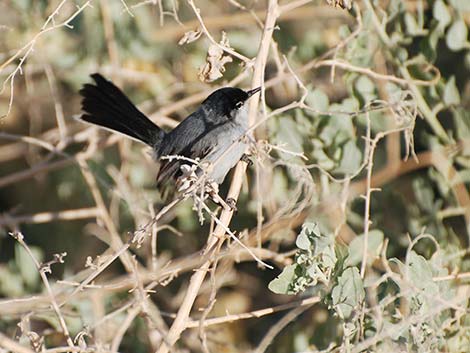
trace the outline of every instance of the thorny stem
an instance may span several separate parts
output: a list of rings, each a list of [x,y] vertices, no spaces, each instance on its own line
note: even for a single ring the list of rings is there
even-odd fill
[[[429,106],[421,92],[411,77],[407,67],[402,65],[400,67],[400,71],[402,75],[408,83],[408,85],[416,100],[420,111],[425,119],[439,138],[446,143],[450,142],[449,138],[436,116],[436,115]],[[369,0],[362,0],[372,16],[373,23],[382,41],[387,47],[391,48],[393,44],[384,27],[381,23],[372,5]]]
[[[66,338],[67,343],[69,347],[74,347],[74,345],[69,332],[63,316],[60,309],[46,275],[46,269],[42,267],[36,258],[33,253],[24,240],[24,237],[22,233],[10,233],[19,243],[26,251],[34,263],[36,267],[45,286],[50,299],[51,304],[56,314],[63,332]]]
[[[371,134],[370,119],[368,112],[367,115],[367,130],[366,153],[367,159],[366,193],[364,196],[365,201],[364,220],[364,238],[362,259],[361,266],[361,277],[364,278],[367,261],[368,249],[368,239],[370,222],[370,199],[372,190],[371,189],[371,182],[373,166],[373,157],[377,141],[375,138],[372,142],[370,134]]]
[[[8,76],[4,81],[0,91],[1,94],[4,90],[8,81],[10,81],[10,95],[7,112],[2,116],[0,116],[0,120],[10,114],[13,105],[14,89],[14,80],[17,73],[22,71],[22,67],[27,58],[34,50],[35,44],[40,37],[49,32],[62,27],[71,27],[70,23],[86,8],[90,5],[92,0],[87,1],[81,6],[66,20],[58,24],[55,25],[54,18],[59,12],[63,5],[65,4],[66,0],[63,0],[45,22],[40,31],[24,46],[2,64],[0,66],[0,73],[12,62],[24,53],[15,69]],[[52,26],[48,27],[50,22],[52,22]]]

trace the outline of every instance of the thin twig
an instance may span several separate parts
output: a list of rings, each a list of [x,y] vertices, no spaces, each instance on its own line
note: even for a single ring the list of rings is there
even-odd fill
[[[308,309],[314,304],[308,304],[310,305],[296,307],[296,308],[292,310],[288,313],[280,320],[276,324],[271,327],[261,341],[258,346],[254,351],[254,353],[264,353],[269,346],[277,335],[290,323],[298,316]]]
[[[24,240],[24,237],[22,233],[10,233],[27,252],[30,257],[34,263],[38,271],[46,289],[52,306],[57,317],[60,325],[65,336],[69,347],[74,347],[74,344],[70,336],[70,334],[60,309],[46,275],[46,271],[50,271],[50,265],[47,266],[47,268],[41,265],[38,261],[33,253]]]
[[[310,306],[317,303],[321,301],[320,297],[313,297],[303,300],[289,303],[267,308],[245,313],[228,315],[220,317],[205,319],[203,323],[204,326],[209,326],[246,319],[257,318],[293,308],[305,306]],[[199,320],[188,321],[186,328],[193,328],[197,327],[201,324]]]

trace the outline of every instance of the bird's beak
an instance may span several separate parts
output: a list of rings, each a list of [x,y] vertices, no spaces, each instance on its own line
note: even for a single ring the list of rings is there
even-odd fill
[[[248,97],[248,98],[259,92],[261,89],[261,87],[257,87],[257,88],[247,91]]]

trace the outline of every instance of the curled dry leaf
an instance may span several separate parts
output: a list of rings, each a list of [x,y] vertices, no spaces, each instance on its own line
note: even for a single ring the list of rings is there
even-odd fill
[[[216,80],[222,77],[225,70],[225,64],[233,61],[230,56],[224,56],[224,50],[219,46],[230,48],[228,39],[225,32],[222,32],[222,38],[220,42],[220,46],[213,44],[209,47],[206,60],[206,64],[200,68],[199,73],[199,79],[204,82],[211,82]]]
[[[185,33],[178,43],[178,45],[182,45],[191,43],[199,39],[202,33],[202,32],[199,27],[198,29],[197,27],[196,31],[192,31],[192,30]]]
[[[196,181],[197,181],[197,177],[196,173],[197,165],[193,165],[183,164],[180,168],[182,174],[180,178],[179,177],[176,183],[178,192],[183,192],[189,189],[192,184]]]
[[[351,9],[353,0],[326,0],[328,4],[334,7],[338,7],[344,9]]]
[[[91,256],[87,256],[85,266],[85,268],[90,268],[94,270],[96,270],[100,267],[99,266],[95,264],[92,257]]]

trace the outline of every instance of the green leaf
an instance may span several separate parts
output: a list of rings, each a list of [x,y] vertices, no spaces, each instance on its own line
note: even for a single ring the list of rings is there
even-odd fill
[[[446,36],[446,42],[448,47],[453,51],[458,51],[465,48],[469,47],[467,40],[468,30],[466,25],[464,21],[460,19],[460,20],[455,21],[449,29]]]
[[[321,233],[319,228],[316,223],[306,222],[296,240],[296,244],[299,249],[296,253],[295,258],[295,263],[286,267],[278,277],[269,283],[269,289],[275,293],[282,294],[296,294],[303,291],[307,288],[315,285],[320,282],[328,285],[337,261],[334,246],[335,245],[334,236],[332,233],[325,235]]]
[[[343,100],[340,105],[339,108],[345,111],[353,112],[357,112],[359,109],[359,104],[358,100],[353,97],[348,97]]]
[[[326,146],[336,145],[340,145],[353,137],[354,137],[354,130],[352,122],[350,116],[339,115],[335,115],[327,118],[327,124],[323,128],[319,136]],[[343,106],[339,106],[338,110],[343,110]],[[336,110],[333,106],[332,104],[332,110]]]
[[[466,109],[458,107],[453,112],[453,119],[458,138],[462,140],[470,138],[470,112]],[[463,147],[463,153],[467,148],[467,154],[469,149],[470,148]]]
[[[334,160],[327,155],[323,149],[323,144],[320,140],[314,139],[312,141],[313,148],[313,152],[311,154],[312,158],[316,161],[319,166],[326,170],[330,170],[334,168],[336,164]]]
[[[371,230],[368,235],[367,250],[368,254],[367,258],[367,262],[369,265],[373,261],[375,256],[379,255],[382,245],[384,238],[384,233],[380,230]],[[362,262],[362,258],[364,247],[364,234],[361,234],[352,240],[352,241],[349,245],[349,254],[345,264],[348,266],[353,266],[357,265]]]
[[[462,12],[466,12],[470,11],[470,1],[466,0],[450,0],[450,3],[458,10]]]
[[[295,271],[296,265],[292,264],[285,267],[281,273],[277,278],[273,280],[269,283],[268,288],[273,292],[277,294],[295,294],[290,291],[291,284],[295,277]]]
[[[388,9],[389,7],[390,15],[388,16],[392,17],[396,16],[401,12],[403,12],[404,5],[402,0],[392,0],[389,2]]]
[[[433,275],[432,268],[426,259],[422,256],[413,251],[409,255],[408,271],[407,272],[408,280],[419,290],[415,295],[419,299],[418,310],[429,310],[434,303],[433,295],[439,293],[439,287],[433,280]]]
[[[396,51],[396,56],[400,62],[404,62],[408,59],[409,55],[408,56],[408,51],[404,48],[399,47]]]
[[[447,27],[451,22],[452,18],[450,13],[445,3],[441,0],[437,0],[434,4],[433,9],[433,16],[439,23],[439,27],[443,29]]]
[[[386,90],[388,95],[390,96],[390,100],[395,103],[396,103],[400,102],[403,96],[403,89],[398,85],[394,83],[390,82],[386,82],[385,87]]]
[[[434,206],[434,192],[430,183],[427,179],[421,178],[417,178],[413,180],[412,185],[416,200],[420,208],[430,213],[434,211],[433,204]]]
[[[336,174],[337,173],[351,174],[357,171],[361,164],[362,160],[362,153],[361,151],[353,140],[349,140],[343,147],[342,150],[342,156],[339,165],[335,170]]]
[[[6,267],[0,267],[0,293],[2,296],[11,297],[13,298],[25,295],[25,291],[23,282],[21,277],[19,274],[10,272]]]
[[[286,144],[285,148],[291,151],[300,153],[303,152],[302,143],[302,136],[300,132],[296,123],[289,117],[280,117],[279,122],[278,131],[275,138],[275,141],[280,144]],[[299,158],[287,153],[281,152],[279,153],[281,158],[286,160],[299,159]]]
[[[304,223],[302,226],[302,230],[298,236],[296,242],[295,240],[295,245],[300,249],[304,250],[308,250],[312,249],[315,244],[314,244],[313,240],[313,236],[314,236],[318,237],[319,235],[316,231],[317,226],[315,223],[307,222],[309,223]]]
[[[448,81],[445,86],[443,99],[445,104],[448,106],[454,105],[458,105],[460,102],[460,95],[457,87],[455,81],[455,76],[452,76]]]
[[[314,245],[310,240],[306,232],[302,231],[298,236],[296,240],[296,245],[299,249],[308,250]]]
[[[40,279],[39,273],[37,268],[34,262],[31,257],[25,249],[19,243],[15,243],[15,262],[19,270],[25,284],[31,288],[36,287]],[[30,248],[37,261],[40,262],[43,260],[43,255],[42,250],[36,247],[32,246]]]
[[[327,111],[329,106],[329,99],[327,95],[321,90],[317,88],[307,94],[306,100],[307,104],[311,106],[313,109],[321,111]]]
[[[373,81],[366,76],[364,75],[363,75],[359,77],[355,83],[356,88],[359,92],[369,94],[374,92],[375,88]]]
[[[404,18],[406,29],[408,34],[413,35],[411,36],[419,35],[422,31],[419,27],[414,17],[411,13],[407,12],[406,11]]]
[[[354,88],[358,93],[358,97],[361,101],[361,105],[367,104],[368,103],[373,100],[377,98],[374,82],[368,77],[364,75],[358,77],[354,84]]]
[[[434,27],[427,36],[425,36],[420,44],[420,50],[430,62],[434,62],[437,56],[437,52],[436,50],[438,42],[442,36],[444,29],[439,26]]]
[[[410,282],[419,287],[425,289],[427,283],[433,282],[432,278],[433,278],[432,270],[426,259],[422,256],[411,250],[409,257],[409,274],[408,272]]]
[[[359,271],[356,267],[348,267],[339,278],[337,284],[333,289],[331,294],[333,306],[340,317],[346,319],[350,317],[354,309],[363,301],[365,294],[363,283]]]

